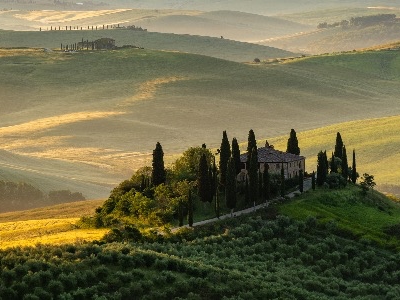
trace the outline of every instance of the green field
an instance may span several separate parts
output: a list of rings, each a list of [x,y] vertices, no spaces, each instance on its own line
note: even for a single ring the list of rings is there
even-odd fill
[[[113,186],[132,174],[132,170],[148,161],[156,142],[160,140],[166,155],[179,154],[189,147],[205,143],[210,147],[219,147],[222,131],[227,130],[230,139],[235,136],[244,142],[251,127],[256,133],[257,138],[262,139],[285,135],[294,127],[298,132],[346,121],[381,117],[398,114],[399,51],[383,51],[313,57],[277,65],[246,65],[203,56],[172,52],[133,49],[105,52],[66,53],[21,49],[22,50],[0,50],[0,96],[2,107],[0,127],[3,179],[35,181],[42,190],[64,187],[82,192],[88,198],[105,197]]]

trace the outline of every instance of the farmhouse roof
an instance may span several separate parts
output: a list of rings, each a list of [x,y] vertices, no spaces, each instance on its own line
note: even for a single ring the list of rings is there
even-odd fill
[[[306,159],[302,156],[276,150],[271,146],[266,146],[268,147],[264,147],[258,148],[258,162],[261,163],[285,163],[299,161]],[[240,156],[240,161],[244,163],[247,162],[247,153],[245,153]]]

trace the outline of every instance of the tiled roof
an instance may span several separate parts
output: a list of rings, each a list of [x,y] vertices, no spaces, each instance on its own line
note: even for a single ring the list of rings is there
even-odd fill
[[[258,148],[258,162],[261,163],[280,163],[284,162],[284,163],[303,160],[305,157],[277,150],[271,147],[261,147],[263,148]],[[240,161],[244,163],[245,162],[247,162],[247,153],[245,153],[240,156]]]

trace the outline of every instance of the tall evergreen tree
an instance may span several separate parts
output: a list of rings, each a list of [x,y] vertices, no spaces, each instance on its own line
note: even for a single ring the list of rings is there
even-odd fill
[[[291,129],[290,136],[287,143],[287,148],[286,152],[298,155],[300,154],[300,149],[298,145],[298,141],[296,133],[297,132],[293,129]]]
[[[247,158],[247,169],[249,169],[251,158],[251,156],[253,148],[255,148],[257,151],[257,145],[255,135],[253,130],[251,128],[248,135]]]
[[[351,179],[353,184],[355,184],[357,180],[357,176],[356,163],[356,158],[355,151],[353,148],[353,153],[352,170]]]
[[[193,200],[191,192],[191,189],[189,189],[188,198],[188,224],[191,228],[193,225]]]
[[[198,187],[200,199],[204,202],[210,202],[212,201],[212,197],[211,184],[209,173],[209,169],[206,156],[204,153],[201,157],[199,165]]]
[[[332,153],[331,164],[330,163],[331,173],[336,173],[338,172],[337,165],[335,158],[334,153]]]
[[[313,170],[312,175],[312,190],[315,190],[316,186],[316,180],[315,173]]]
[[[280,193],[281,197],[284,197],[285,193],[285,180],[284,171],[283,162],[281,167],[280,182],[281,180],[280,187]]]
[[[304,189],[304,174],[302,169],[300,169],[299,172],[299,189],[300,193],[303,193]]]
[[[182,227],[183,225],[183,206],[181,198],[179,201],[178,212],[179,223],[179,227]]]
[[[318,154],[317,163],[317,184],[318,186],[322,186],[325,183],[327,174],[326,154],[326,151],[324,152],[320,151]]]
[[[230,210],[231,208],[231,216],[233,215],[233,211],[236,206],[236,202],[237,198],[236,193],[236,178],[235,163],[231,157],[228,162],[225,190],[226,205]]]
[[[334,152],[334,156],[339,158],[342,159],[343,153],[343,146],[344,146],[340,132],[337,132],[335,148]]]
[[[264,198],[263,191],[263,179],[262,177],[263,173],[259,171],[258,172],[258,197],[262,199]]]
[[[157,141],[156,147],[153,151],[152,170],[152,184],[155,186],[165,183],[166,179],[166,172],[165,170],[163,157],[164,155],[163,150],[161,144]]]
[[[326,149],[323,153],[325,162],[326,170],[325,168],[326,174],[326,175],[329,174],[329,164],[327,156],[327,154]]]
[[[251,160],[250,161],[250,167],[248,172],[249,180],[249,195],[250,201],[254,206],[257,201],[258,197],[258,159],[257,150],[258,149],[254,148],[253,149],[250,156]]]
[[[236,138],[233,138],[232,143],[232,157],[235,163],[235,166],[236,174],[238,174],[241,172],[241,168],[240,153],[239,145]]]
[[[348,175],[348,166],[347,153],[346,148],[347,147],[343,146],[342,153],[342,160],[341,164],[342,174],[343,177],[346,181],[347,183]]]
[[[266,163],[264,163],[263,180],[263,188],[264,192],[263,192],[266,203],[269,199],[270,201],[270,180],[269,169],[269,165]]]
[[[245,204],[248,205],[250,204],[250,196],[249,187],[249,183],[248,174],[245,179],[245,188],[244,193],[245,191]]]
[[[220,159],[219,163],[220,175],[220,185],[225,186],[226,179],[227,165],[228,161],[231,156],[231,151],[229,142],[226,131],[223,131],[223,136],[220,148]]]

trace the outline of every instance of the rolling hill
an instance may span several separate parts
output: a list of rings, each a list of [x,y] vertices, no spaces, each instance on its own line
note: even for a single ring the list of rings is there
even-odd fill
[[[253,61],[256,57],[263,60],[271,58],[296,56],[294,53],[276,48],[218,38],[208,37],[147,32],[117,29],[113,30],[55,31],[17,31],[0,31],[0,47],[32,47],[47,48],[51,49],[55,48],[59,49],[61,44],[67,45],[79,42],[83,39],[90,41],[105,37],[116,39],[116,46],[133,45],[149,49],[159,50],[176,51],[198,54],[239,62],[248,62]]]
[[[128,178],[134,169],[149,161],[156,142],[161,142],[166,155],[180,153],[189,147],[206,143],[210,147],[218,147],[222,130],[227,130],[230,138],[236,136],[239,141],[245,141],[250,127],[255,131],[258,138],[285,135],[293,128],[300,131],[352,120],[381,117],[400,114],[398,103],[399,63],[399,51],[378,51],[321,56],[296,60],[289,63],[247,65],[198,55],[139,49],[69,53],[27,49],[4,50],[0,50],[0,97],[2,106],[0,128],[1,168],[4,178],[11,174],[14,180],[32,178],[41,189],[46,190],[68,188],[82,193],[88,198],[106,197],[110,189],[124,179]]]

